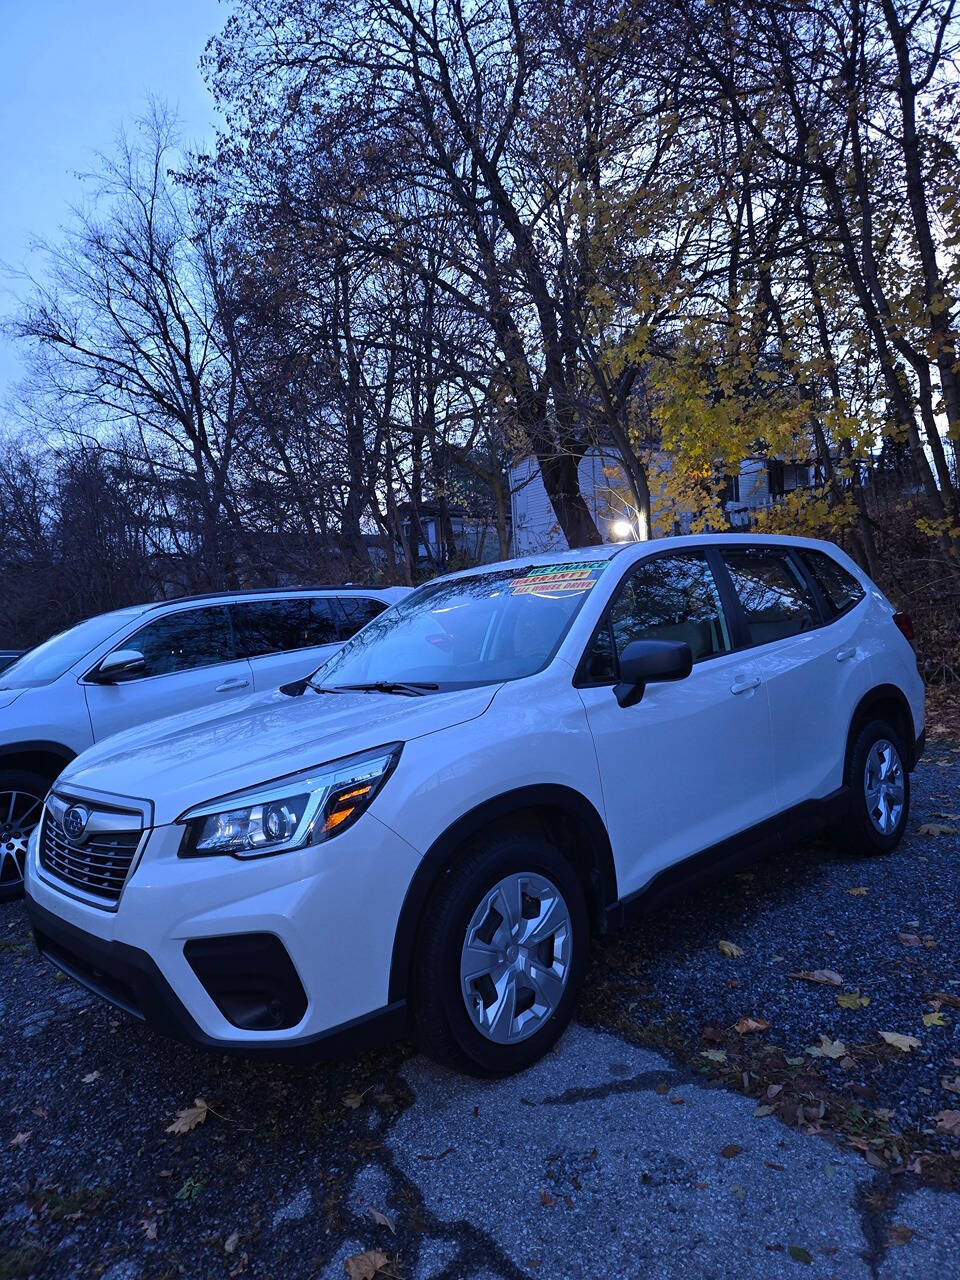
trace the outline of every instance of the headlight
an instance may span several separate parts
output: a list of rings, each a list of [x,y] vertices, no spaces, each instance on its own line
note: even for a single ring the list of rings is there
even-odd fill
[[[177,821],[187,827],[180,856],[230,854],[239,857],[252,857],[283,852],[322,842],[346,829],[365,811],[398,762],[402,744],[396,743],[346,758],[254,788],[228,795],[186,811]]]

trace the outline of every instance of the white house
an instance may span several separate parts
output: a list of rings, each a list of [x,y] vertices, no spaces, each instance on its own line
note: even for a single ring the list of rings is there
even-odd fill
[[[738,474],[729,478],[723,496],[724,506],[731,528],[748,528],[757,512],[770,506],[785,494],[814,483],[814,466],[807,464],[755,457],[743,460]],[[511,502],[513,554],[522,555],[564,548],[566,543],[543,484],[536,457],[529,455],[514,463],[509,472]],[[581,492],[605,542],[623,541],[632,536],[633,522],[625,498],[629,491],[618,453],[597,445],[586,452],[578,467]],[[682,512],[676,520],[682,530],[690,517]]]

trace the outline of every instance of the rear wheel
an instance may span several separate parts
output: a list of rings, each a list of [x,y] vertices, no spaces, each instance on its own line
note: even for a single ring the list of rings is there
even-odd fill
[[[851,751],[847,780],[850,791],[850,810],[842,831],[843,841],[852,852],[869,855],[891,852],[900,842],[908,820],[910,799],[910,781],[900,735],[889,723],[876,719],[859,730]]]
[[[50,780],[36,773],[25,771],[1,771],[0,776],[0,901],[8,900],[22,895],[24,866],[29,838],[40,819],[44,799],[50,786]]]
[[[494,836],[474,847],[446,872],[426,906],[417,955],[415,977],[415,1013],[421,1046],[434,1058],[477,1075],[502,1075],[524,1069],[554,1045],[569,1021],[586,962],[590,926],[583,890],[574,868],[550,843],[537,837],[518,833]]]

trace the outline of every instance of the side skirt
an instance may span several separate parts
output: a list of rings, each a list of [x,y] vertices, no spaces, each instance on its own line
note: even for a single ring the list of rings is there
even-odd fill
[[[849,789],[844,786],[825,797],[805,802],[660,871],[643,887],[607,908],[607,927],[612,930],[622,928],[682,894],[728,875],[733,871],[756,860],[758,856],[787,848],[811,837],[844,817],[848,806]]]

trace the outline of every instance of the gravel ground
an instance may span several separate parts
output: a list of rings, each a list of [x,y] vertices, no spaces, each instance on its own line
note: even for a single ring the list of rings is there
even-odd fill
[[[404,1047],[335,1063],[295,1066],[244,1062],[174,1046],[79,990],[35,957],[20,904],[0,907],[0,1144],[0,1278],[304,1277],[342,1276],[348,1257],[379,1249],[388,1274],[401,1277],[730,1276],[926,1277],[960,1275],[960,1134],[938,1133],[938,1113],[960,1109],[960,1096],[941,1085],[960,1076],[959,835],[920,835],[927,822],[959,828],[960,780],[960,749],[931,748],[916,775],[909,836],[894,856],[876,862],[847,859],[827,844],[798,849],[657,912],[630,933],[599,944],[575,1025],[543,1063],[508,1082],[481,1083],[442,1072]],[[203,1123],[181,1137],[166,1131],[175,1114],[198,1098],[211,1106]],[[787,975],[817,968],[836,971],[843,985],[821,985]],[[823,1036],[845,1046],[834,1060],[805,1052]],[[908,1053],[883,1042],[884,1030],[920,1041]],[[743,1016],[768,1022],[769,1028],[741,1035],[732,1028]],[[859,992],[870,1004],[844,1009],[836,997]],[[721,955],[720,939],[743,949],[740,956]],[[371,1207],[391,1220],[377,1225]]]

